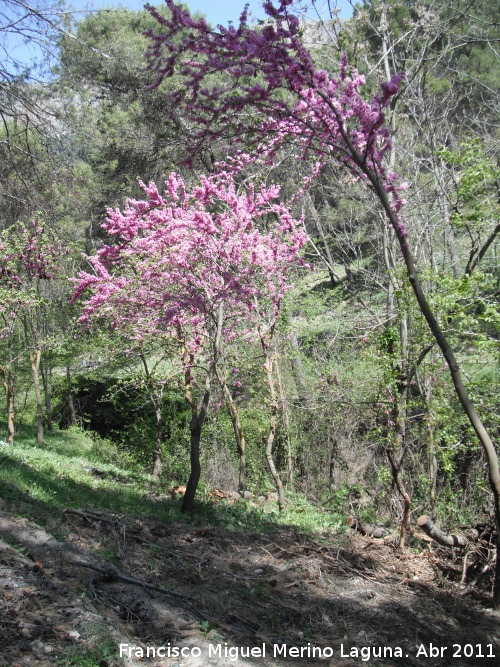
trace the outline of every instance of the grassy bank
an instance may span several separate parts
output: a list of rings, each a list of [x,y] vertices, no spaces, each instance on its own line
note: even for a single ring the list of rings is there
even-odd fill
[[[109,442],[91,438],[90,434],[77,429],[47,431],[44,447],[37,447],[34,429],[25,426],[18,432],[14,446],[0,442],[0,496],[18,513],[40,521],[45,517],[69,508],[114,512],[169,522],[181,519],[193,522],[207,522],[233,529],[269,531],[284,525],[311,532],[318,532],[334,530],[345,524],[343,508],[339,506],[328,511],[313,507],[301,494],[289,494],[287,511],[279,513],[275,503],[228,502],[211,497],[209,489],[201,485],[195,516],[181,516],[179,500],[171,499],[167,492],[170,485],[168,480],[154,481],[125,453]]]

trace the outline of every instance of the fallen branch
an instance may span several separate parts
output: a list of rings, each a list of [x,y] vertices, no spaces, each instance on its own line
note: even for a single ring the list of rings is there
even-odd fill
[[[79,560],[71,560],[71,564],[77,566],[93,570],[101,574],[110,580],[118,580],[127,583],[145,588],[147,590],[153,590],[173,597],[190,601],[196,602],[195,598],[185,594],[180,593],[171,589],[167,589],[145,581],[136,579],[123,574],[113,566],[103,567]]]
[[[464,548],[467,544],[467,540],[464,536],[455,534],[446,534],[433,523],[430,517],[424,515],[418,518],[417,523],[424,533],[442,545],[451,548]]]
[[[352,529],[356,530],[362,534],[369,537],[378,538],[383,538],[387,536],[389,532],[388,530],[384,528],[363,523],[351,516],[350,516],[347,523]]]
[[[469,594],[474,588],[480,582],[484,575],[492,569],[491,564],[485,564],[480,571],[476,576],[468,585],[464,586],[462,581],[462,591],[460,592],[460,596],[463,597]]]
[[[69,514],[77,516],[84,519],[89,523],[98,522],[104,522],[112,525],[116,525],[118,521],[116,517],[110,518],[101,513],[96,513],[89,511],[85,512],[69,508],[63,510],[63,514]]]

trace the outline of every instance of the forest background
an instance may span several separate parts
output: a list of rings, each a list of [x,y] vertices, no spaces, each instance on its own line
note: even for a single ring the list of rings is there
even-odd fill
[[[116,240],[103,225],[108,207],[123,209],[127,198],[145,199],[138,181],[162,183],[175,170],[190,193],[232,150],[221,121],[220,139],[197,145],[198,129],[184,103],[169,107],[170,93],[185,89],[179,72],[156,86],[146,55],[151,42],[144,32],[161,32],[157,20],[146,11],[102,10],[75,21],[65,7],[41,0],[32,5],[6,0],[0,38],[8,40],[11,32],[38,42],[45,56],[30,68],[16,61],[5,40],[0,96],[0,136],[1,306],[0,373],[5,393],[5,440],[11,445],[21,424],[36,423],[38,446],[43,446],[45,428],[88,428],[102,452],[119,452],[165,487],[185,483],[192,472],[193,424],[197,429],[203,484],[220,489],[265,493],[277,486],[281,506],[303,494],[310,502],[355,514],[363,521],[396,523],[428,512],[446,528],[475,525],[493,512],[486,458],[453,390],[449,370],[416,302],[394,234],[379,203],[366,188],[327,157],[311,181],[314,162],[297,158],[293,142],[281,144],[272,164],[248,163],[237,177],[242,193],[249,182],[281,185],[280,197],[309,236],[301,264],[287,266],[285,291],[277,309],[266,282],[260,283],[258,314],[237,335],[217,337],[220,320],[208,318],[195,361],[186,363],[185,350],[167,331],[119,327],[111,331],[106,321],[86,328],[79,321],[86,298],[70,303],[76,275],[89,270],[88,259]],[[494,442],[498,440],[499,329],[498,218],[498,5],[460,2],[368,2],[357,4],[348,20],[313,4],[302,12],[301,38],[319,68],[338,76],[342,55],[367,78],[362,93],[369,101],[398,72],[405,76],[384,115],[394,140],[386,156],[387,165],[407,182],[404,222],[429,303],[457,358],[469,394]],[[272,232],[276,211],[265,210],[257,226],[262,234]],[[215,83],[231,91],[232,79],[216,71]]]

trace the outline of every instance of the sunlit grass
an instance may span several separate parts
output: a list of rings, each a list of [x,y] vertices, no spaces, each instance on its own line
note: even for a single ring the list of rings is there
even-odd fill
[[[34,435],[29,429],[23,429],[13,446],[3,444],[0,448],[0,495],[12,502],[34,507],[38,505],[49,511],[58,510],[70,507],[80,509],[107,510],[154,517],[162,519],[171,519],[172,512],[178,514],[174,507],[153,499],[151,493],[153,489],[150,477],[136,467],[131,466],[126,456],[124,466],[99,461],[95,455],[93,441],[87,434],[79,431],[56,431],[46,434],[44,447],[37,447]]]
[[[165,493],[168,482],[157,483],[115,445],[91,437],[88,433],[75,429],[47,432],[43,447],[37,447],[34,430],[25,427],[18,435],[13,446],[0,443],[0,495],[22,514],[36,518],[48,514],[60,513],[66,508],[113,512],[168,522],[180,519],[195,523],[209,523],[233,530],[273,531],[284,525],[308,533],[319,533],[338,530],[346,522],[340,507],[334,511],[327,511],[313,507],[301,494],[288,494],[286,512],[279,512],[276,503],[262,504],[256,501],[226,502],[213,500],[201,484],[194,516],[188,517],[180,514],[180,500],[171,500]]]

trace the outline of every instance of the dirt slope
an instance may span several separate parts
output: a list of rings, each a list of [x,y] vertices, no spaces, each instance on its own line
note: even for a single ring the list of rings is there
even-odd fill
[[[488,608],[488,598],[457,597],[450,586],[441,587],[433,567],[434,554],[429,548],[397,554],[392,547],[355,535],[312,538],[285,529],[266,535],[187,525],[134,520],[124,516],[71,512],[50,520],[44,528],[11,514],[4,505],[0,517],[0,665],[47,667],[51,665],[109,665],[173,667],[231,666],[330,665],[336,667],[358,664],[433,667],[487,665],[500,665],[500,626],[498,616]],[[183,649],[186,655],[138,659],[147,648]],[[134,646],[121,661],[105,650],[114,643]],[[474,645],[472,657],[453,657],[453,645]],[[431,652],[446,647],[443,656],[431,656]]]

